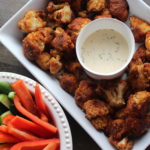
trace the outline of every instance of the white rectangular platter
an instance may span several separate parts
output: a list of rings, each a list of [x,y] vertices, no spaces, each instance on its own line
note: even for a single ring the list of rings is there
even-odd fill
[[[29,0],[27,4],[14,15],[0,30],[0,40],[7,48],[31,73],[55,96],[58,101],[72,116],[83,128],[93,139],[103,150],[114,150],[114,149],[108,141],[106,136],[101,132],[98,132],[85,117],[84,113],[82,112],[80,108],[77,107],[73,98],[61,88],[57,80],[49,75],[33,64],[25,58],[22,52],[22,46],[21,42],[23,34],[21,32],[18,28],[17,25],[18,20],[22,18],[27,10],[36,9],[44,9],[48,2],[48,0]],[[130,15],[134,15],[144,19],[150,22],[150,7],[141,0],[127,0],[129,4],[130,10]],[[150,143],[150,131],[149,131],[134,144],[133,150],[144,150]]]

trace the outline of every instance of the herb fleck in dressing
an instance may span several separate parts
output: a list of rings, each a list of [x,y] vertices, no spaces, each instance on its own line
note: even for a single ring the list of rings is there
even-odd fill
[[[103,73],[110,73],[116,71],[122,67],[124,65],[128,58],[129,54],[129,50],[128,44],[124,37],[119,33],[118,32],[111,29],[102,29],[104,30],[99,30],[90,35],[84,42],[82,48],[81,54],[82,60],[85,65],[86,66],[92,70],[96,72]]]

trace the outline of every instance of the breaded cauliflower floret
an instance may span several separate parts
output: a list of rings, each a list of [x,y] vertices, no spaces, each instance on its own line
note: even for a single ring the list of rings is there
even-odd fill
[[[149,31],[146,35],[146,37],[145,44],[146,48],[150,50],[150,33]]]
[[[98,117],[91,120],[90,120],[93,126],[98,130],[105,130],[110,120],[110,117],[106,116],[102,117]]]
[[[18,26],[22,32],[28,33],[36,31],[40,28],[42,28],[46,26],[46,21],[44,21],[44,19],[46,15],[43,11],[29,10],[31,11],[29,11],[26,13],[24,18],[20,20],[19,19]]]
[[[106,81],[108,80],[104,80],[100,81],[100,82],[96,90],[98,94],[103,96],[109,103],[110,106],[113,107],[121,107],[125,105],[124,95],[127,90],[128,86],[126,81],[122,80],[114,80]]]
[[[125,125],[126,124],[127,131],[126,129],[127,132],[126,133],[127,136],[138,137],[139,137],[148,130],[149,126],[146,121],[146,120],[142,118],[141,120],[141,118],[139,119],[140,118],[127,117],[125,121],[126,121]]]
[[[127,111],[128,115],[135,117],[142,117],[146,115],[150,110],[150,92],[145,91],[142,91],[138,92],[134,93],[136,94],[130,95],[130,96],[128,100],[126,108],[126,113]]]
[[[90,12],[98,12],[102,11],[105,7],[106,3],[106,0],[88,0],[87,5],[87,11]]]
[[[80,78],[81,73],[82,75],[83,69],[79,62],[77,61],[72,61],[74,62],[70,62],[65,65],[67,66],[65,66],[67,71],[74,74],[77,78]]]
[[[53,38],[53,30],[50,28],[48,27],[42,28],[35,32],[32,32],[27,35],[23,40],[23,48],[24,54],[28,59],[32,61],[33,61],[34,59],[35,61],[38,56],[39,55],[43,52],[45,48],[45,44],[51,43],[50,42]]]
[[[75,96],[74,97],[78,106],[81,106],[79,107],[83,108],[83,104],[88,100],[92,99],[96,97],[96,93],[94,89],[95,89],[96,85],[92,82],[87,80],[82,80],[81,82],[80,80],[79,86],[75,92]]]
[[[109,107],[107,103],[106,105],[106,103],[102,101],[97,99],[92,99],[94,100],[89,100],[84,103],[83,108],[86,114],[86,116],[88,119],[92,119],[93,118],[105,116],[109,114]]]
[[[50,73],[54,75],[61,71],[63,66],[62,61],[61,63],[60,58],[58,54],[56,57],[52,57],[49,62],[49,65]]]
[[[145,21],[139,18],[132,16],[130,18],[130,25],[133,30],[132,29],[135,39],[136,42],[144,42],[145,40],[146,35],[150,30],[150,24],[149,24]]]
[[[57,27],[55,31],[54,34],[55,32],[55,37],[52,41],[51,43],[54,48],[61,51],[69,51],[73,49],[74,47],[74,45],[72,41],[71,42],[71,38],[62,28],[58,27],[58,29]]]
[[[56,22],[64,24],[69,23],[71,22],[73,13],[70,7],[69,3],[65,2],[67,3],[63,3],[55,5],[52,1],[50,2],[49,3],[47,9],[49,13],[48,16],[49,19],[51,20],[55,20]]]
[[[84,18],[78,17],[74,19],[68,26],[68,27],[67,31],[70,36],[71,36],[71,40],[75,43],[78,35],[82,28],[90,22],[91,22],[91,20],[87,18]]]
[[[126,132],[126,128],[125,121],[124,119],[118,119],[114,120],[110,121],[110,122],[107,127],[106,130],[107,135],[110,137],[111,137],[116,140],[121,140],[124,136]]]
[[[63,89],[72,94],[74,94],[74,93],[78,86],[78,81],[76,77],[72,74],[64,74],[60,76],[60,84]]]
[[[150,88],[150,64],[145,63],[144,65],[141,59],[136,59],[138,60],[132,60],[129,66],[129,70],[128,81],[130,85],[134,90],[134,91],[138,91],[148,89]]]
[[[49,67],[50,63],[49,62],[51,57],[50,54],[46,52],[42,52],[41,54],[37,56],[36,62],[40,67],[41,68],[44,70],[49,70]]]
[[[107,5],[109,5],[109,9],[112,16],[124,22],[127,20],[129,14],[128,5],[127,1],[125,0],[109,0],[109,4]]]
[[[102,9],[104,10],[98,15],[93,19],[106,18],[112,18],[112,16],[108,8],[104,8],[106,9]]]
[[[133,142],[131,141],[126,137],[120,140],[115,140],[111,137],[109,137],[109,140],[112,145],[118,149],[116,150],[131,150],[133,146]]]

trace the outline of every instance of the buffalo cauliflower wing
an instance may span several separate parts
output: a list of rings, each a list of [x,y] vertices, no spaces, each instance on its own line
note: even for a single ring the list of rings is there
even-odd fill
[[[26,13],[24,18],[20,20],[19,19],[18,26],[22,32],[28,33],[36,31],[40,28],[42,28],[46,26],[46,22],[44,18],[45,18],[46,14],[42,11],[31,10]]]
[[[61,63],[60,56],[58,55],[55,57],[51,57],[50,62],[49,60],[49,65],[50,73],[54,75],[61,71],[63,66],[62,61]]]
[[[91,22],[91,20],[87,18],[84,18],[78,17],[74,19],[68,26],[67,32],[71,37],[71,41],[72,39],[73,43],[75,43],[78,35],[82,28],[90,22]]]
[[[87,5],[87,11],[90,12],[98,12],[102,11],[105,7],[106,3],[106,0],[88,0]]]
[[[71,94],[75,94],[74,93],[78,86],[78,81],[76,77],[72,74],[64,74],[60,76],[60,84],[63,89]]]
[[[110,120],[111,120],[109,116],[102,116],[104,117],[99,117],[91,119],[90,121],[92,124],[96,129],[101,131],[101,130],[105,131],[106,128]]]
[[[112,80],[108,81],[106,80],[102,80],[98,85],[97,90],[96,88],[97,93],[105,98],[108,102],[111,107],[121,107],[125,105],[124,95],[127,90],[128,86],[126,81],[122,80]]]
[[[137,92],[134,94],[130,95],[129,99],[128,99],[126,108],[125,108],[127,113],[129,116],[138,117],[144,117],[150,110],[150,92],[144,91],[139,91],[141,92]]]
[[[150,33],[149,31],[146,35],[146,37],[145,44],[146,48],[150,50]]]
[[[130,25],[133,30],[132,29],[135,39],[136,42],[144,42],[145,40],[146,35],[150,30],[150,24],[149,24],[145,21],[139,18],[132,16],[130,18]]]
[[[45,47],[46,44],[50,43],[53,38],[53,30],[51,28],[47,27],[43,28],[42,28],[35,32],[32,32],[30,33],[24,38],[22,42],[23,44],[23,48],[24,54],[28,59],[32,61],[35,60],[36,60],[37,56],[41,54],[44,51]]]
[[[113,17],[114,17],[124,22],[127,20],[129,14],[128,5],[127,1],[125,0],[109,0],[109,4],[107,5],[109,5],[109,9],[112,16]]]
[[[89,100],[85,102],[83,106],[83,110],[85,111],[86,115],[87,118],[90,119],[94,118],[99,117],[105,116],[109,114],[109,107],[107,103],[106,105],[106,103],[102,101],[97,99],[92,99],[94,100]]]
[[[46,52],[42,52],[41,54],[37,56],[36,62],[40,67],[41,68],[44,70],[49,70],[49,67],[50,63],[49,62],[51,57],[50,54]]]
[[[116,150],[131,150],[133,146],[133,141],[130,140],[126,137],[124,137],[124,138],[120,140],[116,140],[111,137],[109,137],[109,140],[112,145],[118,149]]]
[[[73,49],[74,47],[74,45],[72,41],[71,42],[71,37],[61,28],[59,27],[58,26],[54,32],[55,34],[55,38],[52,40],[51,45],[56,49],[62,51],[69,51]]]
[[[65,2],[66,3],[57,4],[55,5],[52,1],[50,2],[49,3],[47,9],[49,13],[48,14],[48,18],[51,20],[53,20],[59,23],[64,24],[69,23],[71,22],[73,13],[70,7],[69,3]]]
[[[98,15],[96,15],[94,19],[105,18],[112,18],[112,16],[108,8],[107,8],[103,9],[103,11]]]
[[[126,135],[132,137],[139,137],[148,130],[149,126],[145,119],[131,117],[129,117],[125,119],[126,123],[125,122],[127,130],[126,131]]]
[[[78,79],[80,78],[83,72],[83,68],[82,67],[78,61],[75,61],[71,62],[67,62],[66,66],[65,66],[67,71],[74,74]]]
[[[96,86],[95,83],[94,83],[91,81],[86,80],[82,80],[81,82],[80,80],[79,87],[76,89],[74,99],[75,97],[76,104],[82,108],[83,108],[84,103],[87,101],[96,97],[96,93],[94,89],[95,89]]]

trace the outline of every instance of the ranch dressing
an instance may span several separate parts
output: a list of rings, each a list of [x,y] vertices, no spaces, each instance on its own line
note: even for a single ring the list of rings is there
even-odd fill
[[[104,30],[99,30],[90,35],[83,43],[82,47],[81,48],[81,54],[82,60],[85,65],[86,66],[93,71],[106,74],[114,72],[121,68],[125,63],[127,60],[129,56],[129,50],[128,44],[124,37],[118,32],[114,30],[110,29],[102,29]]]

